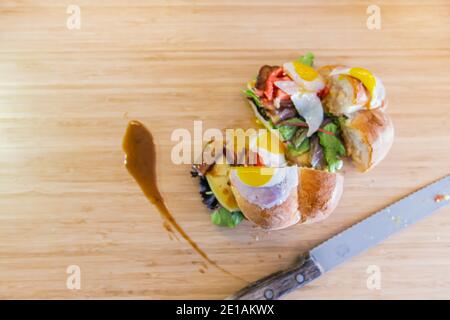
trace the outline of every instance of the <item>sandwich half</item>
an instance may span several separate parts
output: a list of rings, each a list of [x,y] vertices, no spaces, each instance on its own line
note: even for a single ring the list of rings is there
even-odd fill
[[[257,152],[258,165],[246,164],[227,163],[222,160],[233,158],[227,155],[217,157],[215,162],[209,165],[203,164],[194,166],[196,176],[200,176],[201,192],[204,203],[211,209],[213,209],[212,222],[219,225],[231,227],[235,226],[234,219],[240,215],[263,229],[272,230],[283,229],[298,223],[312,223],[326,218],[338,205],[343,190],[343,178],[342,174],[293,165],[287,165],[283,152],[276,154],[274,146],[282,143],[273,137],[270,144],[263,142],[269,130],[263,130],[250,139],[246,152]],[[258,145],[259,149],[254,149],[254,145]],[[228,147],[223,152],[228,153]],[[205,150],[212,145],[208,144]]]
[[[237,174],[233,170],[231,177],[231,187],[237,203],[240,209],[246,218],[262,228],[271,230],[282,229],[298,223],[310,223],[317,222],[326,218],[332,213],[337,206],[342,195],[343,187],[343,177],[341,174],[333,173],[307,168],[302,168],[295,166],[280,169],[286,173],[287,180],[279,182],[278,187],[275,185],[267,187],[249,188],[239,179],[234,178]],[[278,189],[284,190],[285,194],[278,195]],[[274,198],[278,201],[270,203]]]
[[[367,171],[377,165],[387,154],[392,146],[394,135],[393,123],[386,111],[386,95],[384,86],[380,79],[364,68],[354,68],[337,65],[324,66],[317,70],[313,68],[314,55],[308,54],[292,62],[285,63],[281,66],[262,66],[256,80],[248,82],[245,94],[258,122],[263,124],[266,128],[276,132],[285,145],[286,157],[290,164],[333,172],[339,171],[343,165],[342,158],[349,156],[359,171]]]

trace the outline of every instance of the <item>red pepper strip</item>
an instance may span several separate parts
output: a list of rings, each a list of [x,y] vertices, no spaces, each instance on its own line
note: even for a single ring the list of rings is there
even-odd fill
[[[317,130],[319,131],[329,135],[333,135],[334,137],[335,134],[333,132],[320,128]]]
[[[296,123],[282,122],[278,125],[294,126],[295,127],[305,127],[305,128],[309,127],[308,124],[304,123]],[[320,128],[317,130],[319,131],[329,135],[336,135],[333,132]]]
[[[270,102],[271,101],[273,100],[274,92],[276,88],[274,88],[274,82],[283,75],[283,68],[280,67],[280,68],[274,70],[269,76],[266,81],[264,93],[264,94]]]

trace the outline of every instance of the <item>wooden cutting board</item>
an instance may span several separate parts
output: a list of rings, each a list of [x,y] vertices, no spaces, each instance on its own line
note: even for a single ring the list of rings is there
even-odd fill
[[[150,128],[157,142],[159,185],[168,207],[192,238],[222,267],[249,281],[290,265],[299,254],[417,188],[450,172],[449,77],[450,53],[449,2],[445,0],[419,1],[375,1],[381,10],[381,30],[369,30],[366,25],[368,1],[255,1],[249,4],[236,0],[207,1],[71,0],[21,0],[1,0],[0,9],[0,298],[224,298],[246,284],[211,267],[207,268],[185,242],[170,239],[155,208],[150,205],[123,166],[122,137],[129,119],[139,119]],[[255,122],[240,91],[262,64],[277,64],[293,59],[308,51],[316,53],[316,65],[338,63],[367,67],[382,78],[388,91],[390,113],[395,123],[396,139],[388,158],[368,174],[358,174],[347,164],[345,171],[345,192],[338,208],[330,218],[320,223],[270,233],[259,231],[246,222],[233,230],[215,227],[209,222],[208,210],[200,203],[197,182],[189,177],[189,165],[175,165],[170,161],[171,133],[175,128],[186,128],[193,132],[193,120],[202,120],[205,128],[253,127]],[[450,298],[450,206],[431,217],[352,260],[303,289],[288,295],[287,299],[338,298]],[[66,25],[68,4],[77,4],[81,10],[81,30],[69,30]],[[72,265],[80,266],[81,290],[68,290],[66,269]],[[381,290],[369,290],[366,284],[370,265],[377,265],[381,272]]]

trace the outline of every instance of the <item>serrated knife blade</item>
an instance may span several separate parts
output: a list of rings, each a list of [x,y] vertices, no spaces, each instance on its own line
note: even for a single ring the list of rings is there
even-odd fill
[[[322,243],[308,252],[300,263],[289,268],[275,273],[257,281],[236,293],[227,299],[256,299],[260,300],[269,299],[277,299],[285,294],[305,285],[349,259],[374,246],[390,236],[415,223],[450,203],[448,196],[450,192],[450,174],[410,194]],[[439,195],[448,195],[445,198]]]
[[[411,194],[381,210],[333,237],[319,245],[310,251],[311,256],[319,265],[324,272],[328,271],[340,264],[346,260],[379,243],[391,235],[419,221],[450,202],[448,201],[436,201],[435,196],[441,194],[450,195],[450,175],[449,175]]]

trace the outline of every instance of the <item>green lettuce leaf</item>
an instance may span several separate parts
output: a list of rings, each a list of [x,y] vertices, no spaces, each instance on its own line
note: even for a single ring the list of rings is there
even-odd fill
[[[298,57],[298,61],[305,65],[312,66],[314,61],[314,57],[313,53],[309,52],[299,58]]]
[[[260,99],[252,90],[248,89],[243,91],[248,98],[252,99],[255,104],[260,108],[263,108],[263,105]]]
[[[216,225],[224,227],[235,228],[244,218],[243,214],[239,211],[233,212],[231,212],[224,208],[219,208],[214,211],[211,215],[211,222]]]
[[[297,129],[296,127],[290,126],[280,126],[278,129],[283,140],[286,141],[290,140],[294,135]]]
[[[263,118],[266,123],[262,124],[271,129],[274,127],[272,122],[271,121],[269,116],[268,116],[263,104],[260,99],[260,97],[255,94],[252,90],[248,89],[243,91],[243,92],[256,106],[257,111],[258,111],[260,116]]]
[[[336,135],[332,135],[322,132],[318,132],[319,142],[323,148],[326,161],[330,172],[335,172],[342,168],[343,163],[340,157],[346,155],[346,151],[344,145]],[[330,123],[323,127],[323,129],[331,132],[336,134],[338,128],[335,123]]]
[[[298,118],[292,118],[283,122],[286,124],[275,126],[279,130],[280,134],[284,141],[286,141],[291,140],[294,135],[298,129],[298,127],[294,126],[290,126],[287,124],[292,123],[307,123]]]
[[[297,149],[301,146],[305,139],[307,139],[307,129],[298,129],[291,141],[295,148]]]
[[[292,143],[288,144],[287,149],[287,151],[291,156],[296,157],[301,155],[310,150],[310,140],[309,138],[305,138],[301,144],[297,147]]]

